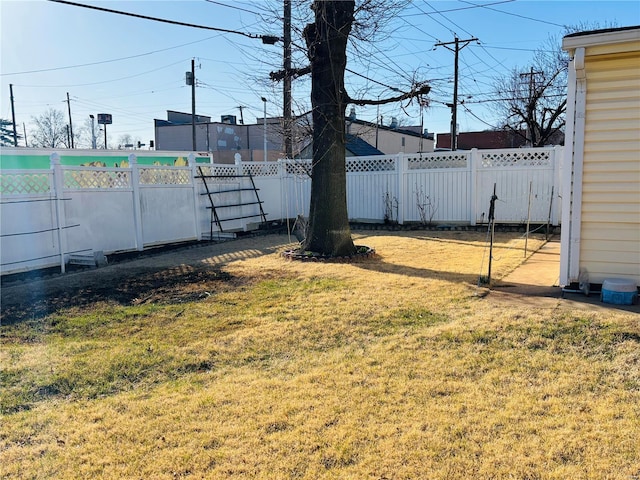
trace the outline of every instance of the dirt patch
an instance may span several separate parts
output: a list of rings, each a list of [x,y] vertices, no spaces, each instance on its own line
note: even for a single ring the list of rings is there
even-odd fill
[[[1,318],[4,325],[27,319],[39,318],[60,310],[73,307],[84,307],[97,302],[113,303],[123,305],[132,305],[148,303],[181,303],[206,298],[211,292],[219,290],[222,285],[231,281],[231,276],[218,267],[198,268],[183,266],[181,268],[163,269],[152,268],[115,271],[110,275],[99,274],[92,278],[89,272],[84,273],[82,282],[78,283],[76,277],[66,282],[63,276],[53,280],[29,282],[20,294],[14,286],[11,294],[3,289]]]
[[[288,244],[288,237],[282,234],[241,239],[217,244],[206,244],[150,254],[145,253],[139,258],[128,257],[102,268],[76,271],[64,274],[50,272],[43,276],[30,275],[19,281],[2,281],[0,322],[5,325],[28,319],[36,319],[66,308],[85,307],[97,302],[131,305],[147,303],[179,303],[207,298],[212,292],[241,285],[249,279],[231,275],[225,271],[225,264],[230,261],[246,259],[273,253]]]

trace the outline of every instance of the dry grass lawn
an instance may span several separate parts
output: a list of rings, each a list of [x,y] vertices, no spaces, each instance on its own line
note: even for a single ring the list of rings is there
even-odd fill
[[[216,255],[215,246],[192,250],[189,262],[166,269],[185,278],[160,295],[149,292],[126,303],[106,299],[65,306],[45,316],[33,315],[2,325],[2,417],[0,429],[0,476],[5,479],[174,479],[178,478],[337,479],[640,479],[640,328],[638,314],[612,309],[575,309],[562,300],[534,308],[477,295],[477,278],[487,264],[486,235],[477,232],[359,232],[356,243],[376,247],[378,257],[349,264],[286,262],[276,252],[256,255],[250,242],[267,242],[276,249],[286,249],[286,237],[273,236],[235,242],[238,252]],[[515,234],[497,234],[492,276],[500,279],[523,261],[524,241]],[[529,239],[529,250],[540,247],[542,239]]]

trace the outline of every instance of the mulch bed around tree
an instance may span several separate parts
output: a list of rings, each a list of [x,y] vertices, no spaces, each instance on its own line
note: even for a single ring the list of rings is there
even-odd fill
[[[307,251],[299,249],[287,250],[282,253],[283,257],[289,260],[306,261],[314,262],[341,263],[352,262],[368,258],[374,257],[376,253],[374,248],[362,245],[355,245],[356,253],[348,256],[337,256],[325,255],[315,252]]]

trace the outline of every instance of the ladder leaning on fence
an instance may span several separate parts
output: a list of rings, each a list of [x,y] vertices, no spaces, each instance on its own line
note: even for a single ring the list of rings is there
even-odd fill
[[[230,174],[218,175],[212,174],[206,175],[203,171],[201,166],[198,166],[198,174],[195,178],[201,178],[205,189],[200,195],[207,195],[210,204],[206,207],[211,210],[210,223],[210,239],[213,239],[213,229],[214,223],[218,228],[220,233],[225,232],[221,223],[237,220],[260,217],[262,224],[267,222],[265,213],[262,206],[263,201],[259,199],[258,189],[250,172],[246,174]],[[241,211],[244,206],[258,205],[258,211],[254,213],[246,214],[242,213],[238,215],[226,213],[231,209],[239,209],[236,211]],[[223,200],[229,193],[238,193],[238,199],[229,204]],[[242,192],[254,192],[250,199],[243,199]],[[224,182],[234,181],[238,186],[232,185]],[[212,188],[215,183],[217,189]],[[213,183],[208,183],[208,180]]]

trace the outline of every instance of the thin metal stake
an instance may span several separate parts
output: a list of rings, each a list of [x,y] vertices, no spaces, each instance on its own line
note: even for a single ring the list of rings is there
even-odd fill
[[[532,183],[530,180],[529,187],[528,208],[527,218],[526,233],[525,243],[524,254],[525,259],[527,255],[528,240],[529,236],[530,222],[531,198],[532,194]]]
[[[553,199],[554,191],[554,187],[552,184],[551,191],[551,196],[549,206],[548,218],[546,232],[545,240],[548,241],[550,233],[550,226],[552,211]]]
[[[490,251],[488,265],[488,273],[487,284],[490,288],[491,282],[491,274],[492,260],[493,256],[492,254],[494,238],[495,215],[495,202],[498,198],[496,194],[496,185],[494,182],[494,188],[490,203],[489,215],[488,219],[490,223],[490,229],[491,233],[490,238]]]

